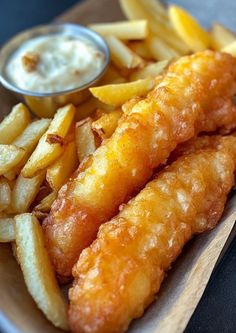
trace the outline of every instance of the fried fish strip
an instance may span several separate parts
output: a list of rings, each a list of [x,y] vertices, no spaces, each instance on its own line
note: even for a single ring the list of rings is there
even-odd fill
[[[223,149],[226,144],[227,149],[230,149],[229,145],[228,144],[228,140],[232,140],[231,137],[236,137],[236,131],[229,136],[214,135],[214,136],[203,135],[196,138],[193,138],[179,145],[178,146],[169,156],[167,164],[170,164],[177,160],[180,156],[188,155],[194,152],[203,150],[208,149]],[[234,149],[234,144],[231,148],[232,149]]]
[[[115,218],[100,227],[97,240],[88,248],[83,251],[77,263],[73,268],[74,284],[69,293],[70,302],[69,319],[71,330],[76,333],[120,333],[126,330],[131,320],[142,315],[145,309],[153,300],[160,287],[166,272],[177,257],[186,243],[193,235],[212,229],[218,222],[222,214],[227,196],[234,183],[234,172],[236,165],[236,138],[231,136],[218,141],[214,148],[202,150],[182,157],[161,172],[158,177],[152,181],[133,199],[126,206]],[[211,137],[209,146],[214,147]]]
[[[81,251],[95,239],[99,226],[117,213],[119,205],[125,202],[146,184],[152,175],[154,169],[167,158],[172,150],[180,143],[189,139],[201,131],[209,131],[214,130],[220,126],[228,126],[235,122],[236,116],[236,109],[232,106],[231,97],[236,93],[236,60],[228,54],[206,51],[182,58],[172,65],[162,79],[158,78],[157,86],[147,97],[128,108],[112,137],[99,147],[90,159],[87,168],[81,173],[77,172],[72,180],[62,188],[49,216],[44,222],[43,226],[48,250],[55,269],[60,276],[65,277],[70,276],[72,267],[78,258]]]

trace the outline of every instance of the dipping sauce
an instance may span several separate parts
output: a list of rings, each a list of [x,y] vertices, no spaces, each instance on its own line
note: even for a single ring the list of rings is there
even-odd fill
[[[105,56],[92,42],[84,38],[71,35],[66,34],[55,34],[37,37],[31,39],[23,43],[11,56],[6,66],[6,74],[11,82],[19,88],[32,92],[45,93],[51,93],[58,92],[80,87],[90,82],[100,73],[105,61]]]

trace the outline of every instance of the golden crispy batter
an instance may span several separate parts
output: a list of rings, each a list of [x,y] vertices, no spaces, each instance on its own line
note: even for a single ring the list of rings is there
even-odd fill
[[[74,178],[62,188],[49,216],[43,223],[47,247],[56,271],[61,277],[67,277],[71,275],[71,270],[81,251],[95,239],[99,226],[117,213],[119,205],[125,202],[146,184],[152,175],[154,169],[167,158],[176,145],[189,139],[201,131],[207,131],[214,130],[220,126],[229,126],[236,120],[236,111],[231,102],[231,97],[236,93],[236,60],[229,55],[210,51],[206,51],[182,58],[172,65],[154,90],[144,99],[139,101],[123,116],[114,134],[94,154],[88,163],[88,167],[82,173],[77,172]]]
[[[159,289],[166,272],[179,254],[186,243],[193,235],[213,228],[219,220],[223,211],[227,196],[234,182],[234,172],[236,164],[236,138],[232,136],[219,143],[215,148],[203,150],[182,157],[161,172],[157,179],[152,181],[133,199],[126,206],[115,218],[100,227],[97,240],[88,248],[83,251],[77,263],[72,270],[75,278],[73,287],[69,293],[70,300],[69,319],[71,330],[76,333],[120,333],[126,330],[131,320],[142,315],[144,310],[153,300]],[[210,147],[214,146],[212,137],[209,144]]]
[[[234,145],[233,144],[231,148],[228,143],[229,139],[231,142],[232,138],[232,136],[236,137],[236,132],[232,132],[230,136],[226,136],[216,135],[213,136],[203,135],[196,138],[193,138],[177,146],[177,147],[170,155],[168,159],[168,164],[172,163],[173,162],[178,158],[185,155],[189,155],[191,153],[207,149],[224,149],[225,146],[227,150],[231,149],[235,149]],[[232,153],[233,155],[233,150]]]

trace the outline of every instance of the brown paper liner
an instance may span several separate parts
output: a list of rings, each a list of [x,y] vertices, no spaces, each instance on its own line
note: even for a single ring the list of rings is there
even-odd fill
[[[178,333],[183,332],[195,309],[205,289],[211,275],[217,263],[230,244],[231,241],[236,234],[236,228],[233,228],[235,223],[236,215],[236,195],[229,200],[225,212],[218,226],[210,232],[197,236],[183,249],[183,253],[174,264],[163,284],[155,302],[147,309],[143,317],[134,321],[129,328],[128,333]],[[27,291],[20,268],[12,254],[11,246],[8,244],[0,244],[0,331],[10,333],[37,333],[41,332],[48,333],[58,333],[63,331],[56,328],[45,318],[36,305]],[[79,5],[75,6],[57,19],[58,22],[74,22],[82,24],[90,23],[112,21],[124,18],[123,17],[117,0],[88,0]],[[5,89],[0,87],[1,109],[1,115],[7,114],[11,106],[15,103],[15,99],[8,94]]]

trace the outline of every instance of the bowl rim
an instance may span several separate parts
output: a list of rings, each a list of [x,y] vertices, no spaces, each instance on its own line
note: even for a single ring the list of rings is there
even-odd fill
[[[14,36],[10,39],[1,47],[0,52],[0,82],[5,88],[18,94],[21,94],[25,96],[42,97],[54,97],[69,94],[75,93],[83,90],[93,85],[102,77],[106,70],[110,62],[110,51],[108,45],[105,40],[101,35],[89,28],[79,24],[69,23],[50,23],[52,24],[40,25],[36,26],[32,28],[24,30]],[[69,32],[73,35],[83,37],[87,39],[93,43],[105,56],[105,60],[102,67],[100,72],[97,75],[87,82],[74,88],[66,89],[54,92],[36,92],[28,90],[23,89],[12,83],[10,79],[4,74],[6,66],[12,54],[19,48],[21,44],[33,38],[42,36],[46,35],[59,34],[65,32]]]

